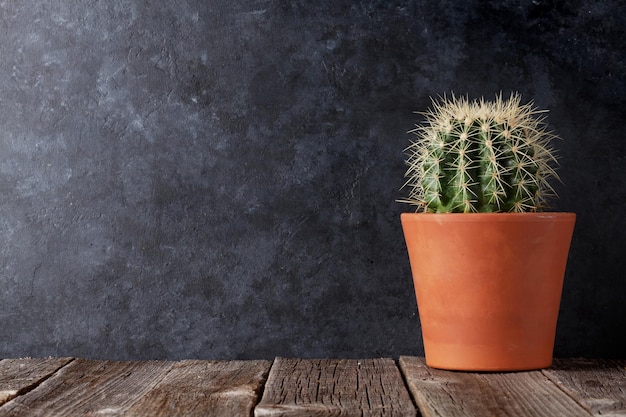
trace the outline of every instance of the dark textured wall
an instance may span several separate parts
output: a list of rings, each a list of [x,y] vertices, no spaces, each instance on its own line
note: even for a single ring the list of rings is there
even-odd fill
[[[559,321],[556,355],[624,356],[626,324],[625,188],[626,8],[620,0],[416,1],[370,0],[272,1],[268,0],[158,1],[0,1],[0,357],[59,355],[122,359],[171,358],[259,358],[276,356],[365,357],[423,353],[411,278],[398,215],[411,209],[398,203],[404,170],[402,151],[411,136],[406,134],[429,104],[429,98],[452,91],[478,97],[516,90],[541,108],[550,108],[549,124],[564,140],[560,142],[562,186],[554,209],[578,213]]]

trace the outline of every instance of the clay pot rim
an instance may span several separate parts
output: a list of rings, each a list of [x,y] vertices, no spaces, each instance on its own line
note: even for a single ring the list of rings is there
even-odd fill
[[[535,212],[513,213],[437,213],[423,212],[413,213],[407,212],[401,214],[401,219],[409,221],[455,222],[482,222],[486,221],[493,222],[539,221],[571,221],[576,218],[576,213],[570,212]]]

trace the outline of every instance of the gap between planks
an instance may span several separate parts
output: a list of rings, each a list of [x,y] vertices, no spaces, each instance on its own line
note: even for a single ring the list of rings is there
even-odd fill
[[[542,370],[543,374],[565,393],[573,399],[593,416],[626,416],[626,360],[594,360],[579,358],[573,359],[555,359],[552,367]]]
[[[0,406],[18,396],[26,393],[34,389],[65,366],[72,362],[75,358],[40,358],[36,359],[28,358],[10,360],[8,359],[0,360]]]

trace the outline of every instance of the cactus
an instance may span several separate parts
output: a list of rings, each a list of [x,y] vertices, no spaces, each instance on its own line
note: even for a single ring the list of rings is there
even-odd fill
[[[424,114],[426,121],[409,132],[418,137],[405,150],[407,169],[405,187],[409,189],[408,198],[400,201],[417,206],[417,210],[440,213],[457,212],[525,212],[546,210],[549,198],[557,196],[549,182],[552,178],[559,179],[554,169],[557,163],[554,151],[549,142],[557,136],[548,131],[541,111],[537,110],[531,102],[522,106],[519,94],[513,94],[506,101],[499,94],[494,101],[473,100],[461,97],[442,98],[438,101],[433,100],[433,108]]]

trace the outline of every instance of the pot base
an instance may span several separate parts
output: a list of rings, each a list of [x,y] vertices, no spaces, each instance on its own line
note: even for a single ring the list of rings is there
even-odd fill
[[[483,346],[473,347],[469,346],[447,345],[424,342],[430,346],[426,354],[426,364],[430,367],[444,370],[478,372],[497,372],[520,371],[529,371],[542,369],[550,367],[552,363],[552,353],[545,354],[534,354],[524,356],[520,355],[511,355],[504,349],[500,347],[487,347]]]

